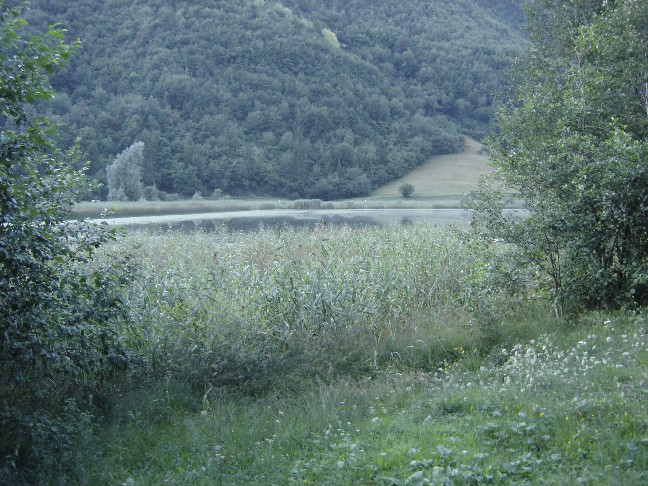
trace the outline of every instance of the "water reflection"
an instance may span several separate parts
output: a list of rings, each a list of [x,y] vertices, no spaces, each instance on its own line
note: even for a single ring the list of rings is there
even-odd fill
[[[143,231],[153,231],[157,232],[176,231],[190,232],[198,230],[207,232],[224,231],[229,233],[242,232],[255,232],[264,229],[280,229],[285,227],[313,229],[318,226],[326,225],[360,227],[374,227],[381,226],[381,223],[368,216],[358,216],[346,217],[334,215],[315,218],[299,218],[287,216],[267,217],[240,217],[229,219],[197,219],[181,221],[139,224],[128,225],[128,230]],[[410,221],[407,217],[402,219]]]
[[[163,232],[171,230],[189,232],[196,230],[226,232],[254,232],[263,229],[278,229],[286,227],[311,229],[322,225],[360,227],[374,227],[392,225],[405,225],[417,222],[426,222],[432,225],[468,225],[471,218],[469,212],[457,209],[413,209],[407,210],[391,209],[373,210],[346,210],[312,211],[285,210],[281,211],[249,211],[234,213],[213,213],[186,215],[118,218],[103,220],[110,224],[125,227],[129,230]]]

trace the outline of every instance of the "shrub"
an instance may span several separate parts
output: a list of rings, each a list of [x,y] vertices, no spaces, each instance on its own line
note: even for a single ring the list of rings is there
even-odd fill
[[[644,306],[648,303],[648,191],[646,108],[646,86],[645,32],[648,28],[648,11],[642,2],[566,2],[542,1],[532,3],[529,14],[532,43],[525,58],[516,65],[516,85],[507,91],[497,118],[499,127],[489,142],[489,154],[494,169],[490,188],[482,187],[471,204],[477,211],[475,228],[488,238],[498,237],[517,244],[522,251],[520,262],[535,270],[553,300],[557,314],[577,314],[586,310]],[[528,218],[507,218],[503,216],[502,186],[528,210]]]
[[[181,200],[181,198],[179,194],[175,193],[166,193],[164,196],[163,200],[166,201],[177,201]]]
[[[92,397],[103,391],[107,379],[125,367],[130,359],[118,330],[124,321],[123,291],[132,276],[119,261],[107,261],[102,265],[91,262],[95,250],[115,235],[105,227],[89,223],[65,221],[73,204],[94,187],[83,172],[72,168],[78,161],[78,148],[63,153],[47,138],[53,128],[30,107],[38,99],[50,99],[54,95],[47,76],[69,58],[74,49],[64,43],[62,31],[53,26],[47,34],[22,41],[20,29],[25,26],[19,9],[2,11],[0,15],[0,104],[2,135],[0,141],[0,484],[19,484],[30,481],[35,470],[44,467],[57,477],[70,465],[72,445],[84,428],[92,409]]]
[[[154,185],[150,185],[152,186],[146,186],[143,190],[143,197],[148,201],[159,201],[163,196],[162,192],[158,190],[156,186]]]
[[[404,198],[408,198],[411,197],[415,190],[415,188],[412,184],[408,183],[407,183],[400,185],[398,189],[400,193]]]

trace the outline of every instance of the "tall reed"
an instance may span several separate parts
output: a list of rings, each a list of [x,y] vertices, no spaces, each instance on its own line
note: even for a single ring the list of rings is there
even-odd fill
[[[416,318],[433,309],[467,309],[467,290],[475,280],[475,274],[490,257],[465,243],[454,230],[415,224],[382,228],[360,228],[319,226],[313,230],[287,228],[247,234],[207,233],[129,234],[112,248],[114,252],[135,252],[142,265],[142,277],[131,291],[129,306],[141,332],[139,340],[147,371],[155,376],[173,375],[200,389],[212,386],[235,385],[260,390],[281,379],[307,374],[324,377],[332,373],[366,371],[386,360],[385,342],[403,338]]]

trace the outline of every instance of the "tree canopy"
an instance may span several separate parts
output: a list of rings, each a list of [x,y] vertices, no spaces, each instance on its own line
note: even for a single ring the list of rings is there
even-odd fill
[[[483,199],[479,218],[492,235],[497,232],[519,244],[527,261],[539,265],[551,278],[553,295],[559,310],[577,311],[586,308],[617,307],[622,305],[645,304],[648,300],[648,121],[648,52],[644,43],[648,37],[648,11],[641,0],[598,1],[592,0],[538,0],[530,2],[529,13],[532,43],[527,57],[517,66],[512,87],[498,115],[499,131],[489,144],[498,180],[518,197],[530,211],[530,218],[521,221],[503,220],[491,204],[493,199]]]
[[[55,75],[53,83],[60,95],[48,108],[50,118],[63,124],[58,140],[65,147],[80,135],[83,157],[91,162],[91,175],[105,183],[107,167],[115,157],[136,141],[144,142],[143,183],[169,193],[208,195],[217,189],[231,195],[263,195],[330,198],[354,196],[401,176],[434,154],[461,151],[464,134],[482,137],[489,129],[493,112],[493,93],[499,88],[503,72],[523,42],[518,2],[489,0],[375,2],[367,0],[339,1],[242,1],[80,0],[73,2],[32,1],[29,19],[35,25],[47,25],[53,17],[85,43],[66,71]],[[100,197],[108,196],[105,186]]]

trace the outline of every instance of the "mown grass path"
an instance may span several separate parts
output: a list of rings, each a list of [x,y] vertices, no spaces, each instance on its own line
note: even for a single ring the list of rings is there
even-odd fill
[[[648,479],[648,412],[645,401],[648,390],[648,356],[645,319],[624,317],[565,333],[548,335],[504,349],[475,369],[466,366],[472,357],[464,355],[432,373],[384,373],[358,381],[347,380],[308,389],[297,395],[273,395],[258,399],[235,399],[207,394],[200,410],[184,411],[171,407],[157,421],[133,410],[126,422],[107,431],[100,439],[105,445],[99,461],[89,467],[88,474],[96,484],[364,484],[406,485],[541,484],[641,485]]]

